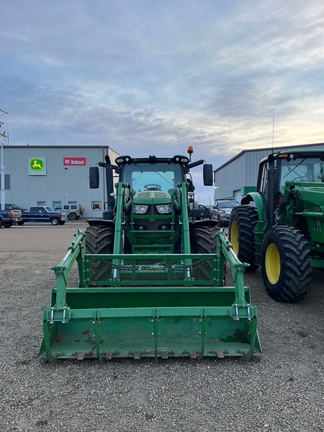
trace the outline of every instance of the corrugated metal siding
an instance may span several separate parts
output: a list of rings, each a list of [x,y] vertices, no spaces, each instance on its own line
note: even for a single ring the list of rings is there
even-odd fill
[[[255,186],[256,184],[258,172],[259,161],[271,153],[271,148],[267,148],[263,149],[250,150],[243,152],[232,159],[221,167],[215,170],[214,174],[215,182],[215,199],[230,198],[237,196],[240,189],[243,195],[244,193],[244,187]],[[290,146],[278,148],[274,148],[275,152],[291,149],[315,149],[324,148],[324,144],[302,144],[304,145]]]
[[[232,163],[225,166],[220,170],[215,172],[215,199],[230,198],[234,196],[233,193],[236,190],[241,189],[241,185],[244,184],[246,175],[246,154],[242,154],[241,156],[235,159]]]

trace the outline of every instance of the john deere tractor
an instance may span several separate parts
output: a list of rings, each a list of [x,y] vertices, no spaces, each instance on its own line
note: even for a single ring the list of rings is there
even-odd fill
[[[300,300],[306,296],[311,280],[311,268],[324,268],[324,149],[322,150],[307,150],[287,151],[271,154],[260,162],[256,190],[243,198],[240,206],[233,209],[229,226],[229,234],[230,240],[240,260],[249,264],[247,271],[254,272],[260,265],[264,283],[268,294],[277,301],[286,302],[294,302]]]
[[[44,337],[40,355],[54,362],[61,358],[106,358],[131,357],[138,359],[145,357],[167,358],[184,356],[189,358],[240,356],[246,359],[261,351],[257,330],[257,308],[251,304],[249,287],[244,286],[243,276],[246,265],[239,261],[224,234],[218,230],[214,221],[201,218],[195,201],[193,184],[190,170],[203,164],[204,185],[213,185],[213,167],[202,160],[191,162],[192,149],[188,149],[188,156],[176,155],[169,158],[119,156],[113,165],[108,156],[95,167],[90,168],[90,188],[99,187],[100,167],[105,172],[107,199],[102,219],[89,220],[89,226],[85,232],[78,232],[62,262],[53,268],[56,274],[57,283],[52,292],[51,308],[45,310],[43,316]],[[68,286],[70,272],[74,263],[78,265],[79,282],[77,287]],[[231,270],[235,286],[224,286],[226,261]]]

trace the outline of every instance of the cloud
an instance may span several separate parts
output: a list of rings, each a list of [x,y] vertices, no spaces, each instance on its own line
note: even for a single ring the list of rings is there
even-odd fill
[[[144,156],[153,152],[160,156],[186,152],[187,144],[195,147],[195,158],[207,159],[217,167],[244,149],[270,147],[273,142],[277,145],[322,142],[324,134],[323,118],[324,14],[324,3],[319,0],[300,1],[256,0],[239,1],[187,0],[152,2],[148,0],[126,1],[72,0],[65,2],[44,4],[41,0],[17,1],[2,5],[2,16],[6,17],[0,28],[2,65],[0,72],[0,107],[10,113],[5,120],[12,144],[84,144],[109,145],[118,152]]]

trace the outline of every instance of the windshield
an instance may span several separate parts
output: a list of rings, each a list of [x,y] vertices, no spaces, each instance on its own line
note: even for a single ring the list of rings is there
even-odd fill
[[[280,184],[280,189],[283,190],[284,186],[287,181],[296,182],[315,182],[320,183],[324,182],[324,165],[322,161],[318,158],[299,158],[297,159],[288,161],[287,159],[282,159],[281,177]]]
[[[150,190],[155,190],[173,193],[174,189],[179,182],[183,181],[183,169],[181,165],[176,164],[156,163],[155,164],[141,163],[135,164],[125,165],[122,170],[122,177],[120,180],[131,185],[132,194],[133,193]]]
[[[237,202],[233,202],[229,201],[230,202],[220,202],[219,205],[220,208],[233,208],[239,205],[238,204]]]
[[[20,210],[20,207],[16,206],[18,205],[12,204],[5,204],[5,209],[8,210]]]

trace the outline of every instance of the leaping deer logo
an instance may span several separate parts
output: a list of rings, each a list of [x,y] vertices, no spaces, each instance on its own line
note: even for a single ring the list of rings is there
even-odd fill
[[[39,159],[32,159],[30,163],[30,166],[33,171],[40,171],[44,169],[44,162],[43,160],[38,158]]]

